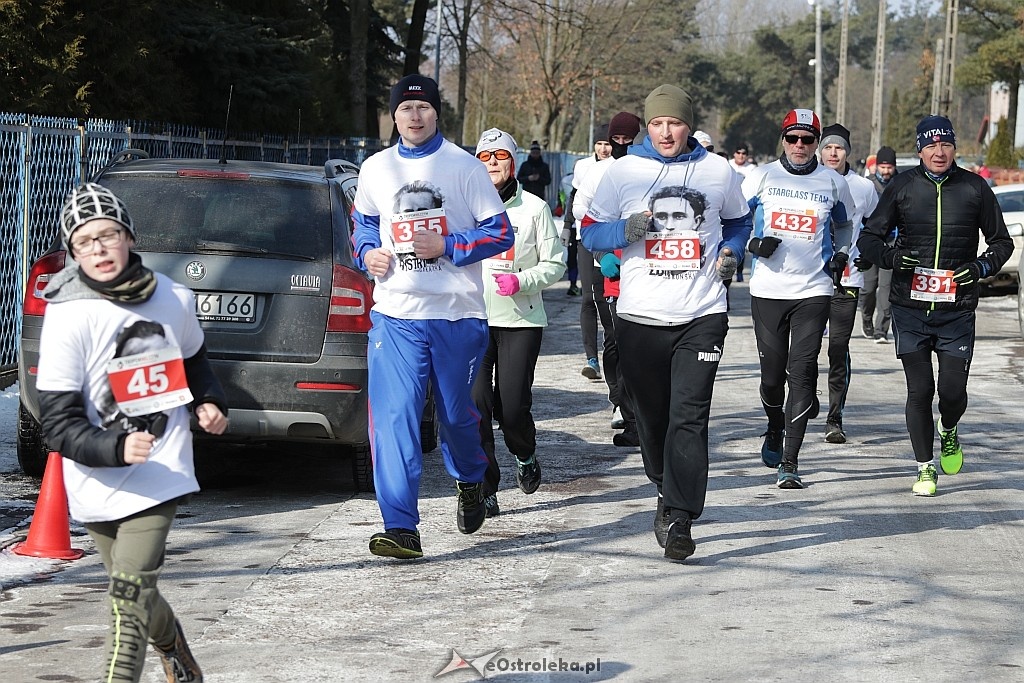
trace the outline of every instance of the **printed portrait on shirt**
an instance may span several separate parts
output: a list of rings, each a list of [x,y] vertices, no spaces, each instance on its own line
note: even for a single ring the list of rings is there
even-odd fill
[[[676,232],[684,230],[690,230],[697,231],[704,221],[707,202],[706,195],[694,189],[681,186],[670,186],[661,188],[651,196],[649,203],[649,209],[652,213],[652,232]]]
[[[429,182],[420,180],[411,182],[404,185],[397,191],[394,198],[393,215],[404,215],[417,212],[438,210],[443,209],[444,197],[440,189]],[[412,271],[439,270],[436,259],[420,259],[411,253],[397,253],[398,267],[402,270]]]
[[[141,320],[128,325],[119,333],[115,345],[114,358],[120,358],[169,347],[170,343],[167,338],[163,325],[152,321]],[[97,405],[102,427],[106,429],[123,431],[129,433],[140,431],[147,431],[154,433],[153,427],[158,424],[165,427],[168,416],[162,412],[141,416],[129,417],[120,411],[108,383]]]
[[[647,245],[648,265],[650,274],[673,279],[688,279],[693,277],[698,269],[703,269],[706,259],[706,236],[699,232],[706,219],[707,199],[705,194],[693,188],[682,186],[667,186],[660,188],[650,196],[648,207],[652,214],[648,232]],[[663,242],[659,244],[657,240],[665,240],[671,236],[691,236],[690,240]],[[695,244],[699,250],[699,261],[689,253]]]

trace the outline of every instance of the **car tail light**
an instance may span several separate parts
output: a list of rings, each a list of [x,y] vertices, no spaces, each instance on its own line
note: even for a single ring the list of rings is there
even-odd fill
[[[371,327],[369,312],[372,305],[373,283],[356,271],[347,267],[335,265],[333,271],[331,297],[327,328],[327,332],[367,332]]]
[[[42,292],[52,277],[64,267],[66,252],[62,250],[58,250],[41,258],[34,263],[30,271],[23,304],[23,315],[43,316],[47,302],[42,297]]]

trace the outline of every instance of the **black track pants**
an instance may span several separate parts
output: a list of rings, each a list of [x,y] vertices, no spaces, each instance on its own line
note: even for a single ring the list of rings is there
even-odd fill
[[[805,299],[785,300],[751,297],[751,310],[761,369],[760,397],[770,425],[786,427],[783,455],[785,461],[796,463],[808,421],[818,414],[818,402],[816,391],[818,368],[817,361],[830,308],[831,296],[818,296]]]

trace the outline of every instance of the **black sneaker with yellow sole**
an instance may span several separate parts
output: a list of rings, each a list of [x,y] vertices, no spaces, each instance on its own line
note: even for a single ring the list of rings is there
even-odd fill
[[[423,555],[419,531],[401,528],[394,528],[372,535],[369,544],[369,550],[374,555],[399,559],[420,559]]]

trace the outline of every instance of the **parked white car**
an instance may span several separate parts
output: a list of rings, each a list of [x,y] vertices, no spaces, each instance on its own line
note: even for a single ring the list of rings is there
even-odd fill
[[[1000,272],[993,276],[990,283],[995,286],[1006,286],[1021,282],[1019,271],[1021,256],[1024,251],[1024,184],[1007,184],[993,187],[999,205],[1009,233],[1014,243],[1014,251]],[[982,241],[981,250],[985,248]]]

